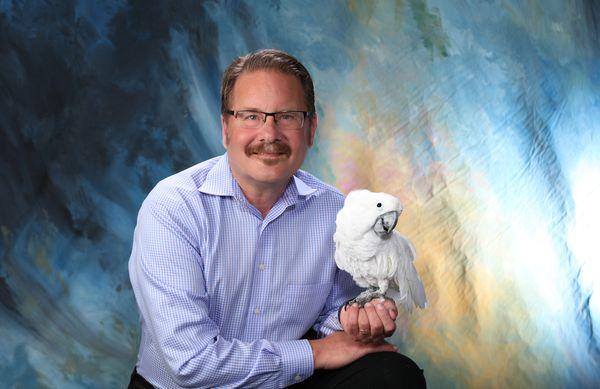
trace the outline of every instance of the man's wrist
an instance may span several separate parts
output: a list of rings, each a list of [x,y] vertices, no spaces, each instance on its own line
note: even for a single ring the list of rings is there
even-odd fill
[[[321,351],[320,346],[321,340],[317,339],[313,339],[315,340],[310,340],[308,341],[311,347],[313,355],[313,362],[314,370],[319,369],[321,369],[320,357]]]

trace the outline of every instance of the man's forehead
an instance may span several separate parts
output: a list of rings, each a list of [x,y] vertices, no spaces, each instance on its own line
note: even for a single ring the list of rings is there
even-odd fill
[[[298,103],[305,105],[305,97],[301,82],[295,75],[285,73],[275,69],[261,69],[259,70],[247,71],[240,74],[235,83],[231,95],[231,105],[238,103],[244,105],[244,107],[237,106],[236,109],[257,109],[261,108],[259,104],[269,100],[272,102],[276,100],[282,100],[282,102],[289,102],[295,105]],[[301,107],[288,107],[297,109]]]
[[[278,82],[282,82],[297,83],[301,88],[301,83],[299,78],[292,74],[287,73],[277,69],[266,68],[266,69],[247,70],[242,72],[238,77],[234,85],[234,91],[236,86],[241,82],[264,80],[272,80]]]

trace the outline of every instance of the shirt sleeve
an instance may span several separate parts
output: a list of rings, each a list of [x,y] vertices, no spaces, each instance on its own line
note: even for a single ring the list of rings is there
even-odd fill
[[[130,277],[143,324],[150,335],[159,346],[160,357],[172,378],[178,385],[186,387],[255,387],[283,387],[303,380],[312,375],[314,370],[312,348],[307,340],[297,340],[274,342],[263,339],[247,342],[234,339],[227,340],[220,336],[219,329],[208,313],[208,298],[204,273],[196,223],[186,219],[192,214],[185,211],[185,203],[175,207],[164,205],[151,194],[144,203],[139,213],[129,267]]]
[[[318,318],[313,328],[321,337],[326,336],[336,331],[341,331],[342,327],[338,315],[339,307],[357,295],[363,290],[356,285],[350,274],[338,268],[335,277],[332,289],[326,300],[325,305]]]

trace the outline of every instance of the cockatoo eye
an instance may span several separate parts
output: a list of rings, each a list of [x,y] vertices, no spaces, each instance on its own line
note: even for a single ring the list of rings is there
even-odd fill
[[[377,207],[379,208],[382,207],[382,203],[377,203]]]

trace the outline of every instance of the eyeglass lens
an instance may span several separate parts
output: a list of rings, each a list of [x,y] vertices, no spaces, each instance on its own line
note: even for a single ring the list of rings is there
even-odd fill
[[[236,111],[236,118],[241,124],[243,126],[247,128],[257,128],[263,125],[266,121],[267,116],[274,116],[275,122],[280,128],[287,129],[298,129],[303,126],[304,118],[304,113],[299,111],[267,113],[258,111]]]

